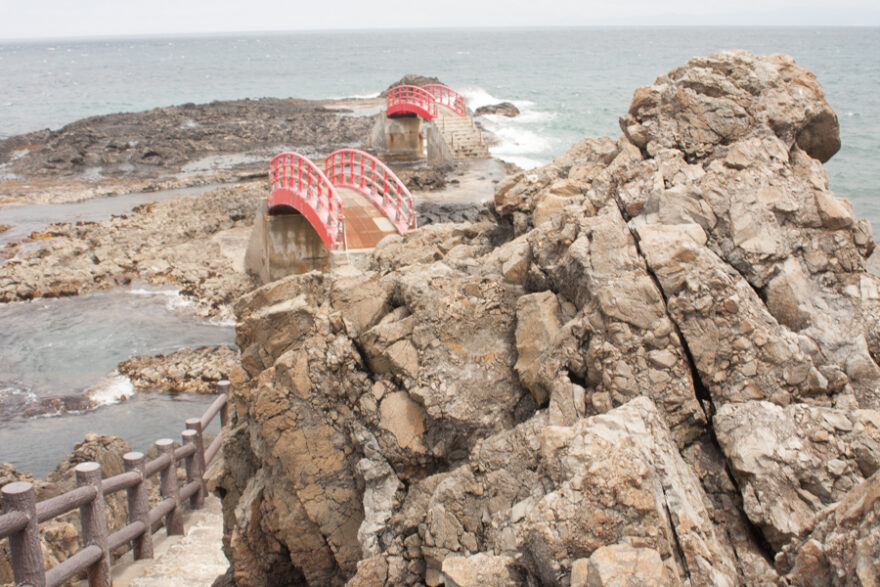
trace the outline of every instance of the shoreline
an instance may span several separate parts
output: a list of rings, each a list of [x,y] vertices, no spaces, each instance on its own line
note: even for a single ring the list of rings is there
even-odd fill
[[[78,296],[128,285],[138,280],[159,287],[171,286],[195,304],[186,313],[229,322],[232,302],[255,285],[244,277],[242,260],[256,202],[266,196],[268,161],[247,163],[262,152],[275,154],[273,148],[255,143],[251,150],[228,157],[219,154],[216,160],[232,168],[219,167],[198,175],[182,171],[186,166],[204,159],[204,153],[193,149],[192,160],[164,170],[158,177],[144,177],[135,172],[123,177],[105,177],[98,172],[89,180],[76,171],[0,181],[0,215],[4,209],[62,204],[111,203],[116,197],[143,196],[143,202],[131,210],[100,221],[89,220],[49,224],[28,236],[13,240],[0,247],[0,257],[7,257],[0,267],[0,301],[7,303],[57,297]],[[400,173],[413,187],[417,201],[424,206],[424,223],[438,222],[448,218],[476,218],[474,209],[491,199],[495,185],[513,168],[492,158],[442,172],[405,168]],[[385,104],[383,99],[291,101],[300,111],[326,110],[337,121],[328,136],[340,139],[363,130],[364,123]],[[164,380],[169,391],[193,386],[170,374],[188,370],[176,365],[179,356],[198,352],[191,347],[165,357],[136,356],[120,363],[123,378],[131,363],[142,363],[132,372],[134,394],[145,394],[137,387],[161,386]],[[165,114],[174,117],[184,106],[133,113],[112,114],[75,122],[51,133],[45,144],[73,142],[86,122],[144,119],[148,121]],[[67,417],[105,408],[89,399],[90,387],[81,396],[46,400],[44,417]],[[11,148],[0,140],[0,154],[6,153],[7,162],[25,169],[37,166],[26,158],[41,151],[27,136],[13,138],[12,144],[28,143],[29,149]],[[260,108],[259,101],[237,101],[195,105],[190,108],[222,111],[231,106],[243,107],[246,112]],[[208,186],[207,192],[150,203],[149,194]],[[303,151],[317,152],[337,146],[323,143],[299,146]],[[168,124],[162,120],[152,123],[155,129],[167,128]],[[204,277],[211,274],[225,276],[220,280]],[[0,157],[0,169],[10,169]],[[276,107],[278,100],[268,100],[270,107]],[[343,130],[354,120],[353,131]],[[226,124],[246,119],[226,119]],[[228,365],[220,374],[228,376]],[[153,167],[140,173],[154,173]]]

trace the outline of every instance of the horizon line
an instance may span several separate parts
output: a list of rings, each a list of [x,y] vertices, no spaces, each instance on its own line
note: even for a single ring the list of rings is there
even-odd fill
[[[130,40],[172,38],[223,37],[242,35],[283,35],[333,33],[357,33],[414,30],[429,32],[456,31],[547,30],[608,29],[780,29],[865,29],[880,28],[878,24],[670,24],[612,24],[573,25],[481,25],[448,27],[426,26],[405,26],[346,28],[263,29],[259,30],[189,31],[145,33],[49,36],[17,37],[0,37],[0,44],[23,43],[117,40]]]

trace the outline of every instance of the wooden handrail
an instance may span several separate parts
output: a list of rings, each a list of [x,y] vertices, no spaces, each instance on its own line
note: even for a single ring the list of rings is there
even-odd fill
[[[59,585],[83,571],[88,573],[90,585],[110,585],[110,552],[132,542],[135,560],[153,557],[152,536],[153,527],[164,518],[167,534],[183,534],[181,503],[188,498],[194,509],[201,507],[206,494],[205,471],[222,446],[222,433],[227,421],[228,381],[220,381],[217,386],[220,396],[211,404],[202,417],[189,419],[182,434],[183,445],[175,449],[170,439],[161,439],[155,444],[161,455],[147,463],[142,453],[134,452],[124,454],[125,472],[102,480],[99,463],[80,463],[75,469],[78,487],[61,495],[36,503],[33,485],[27,482],[12,482],[2,488],[3,504],[7,512],[0,516],[0,539],[9,538],[15,583],[39,587]],[[76,509],[80,509],[83,546],[78,552],[49,570],[44,569],[38,524]],[[105,496],[123,490],[127,491],[130,523],[112,534],[108,534],[105,507]],[[157,473],[161,475],[160,487],[163,501],[150,510],[147,500],[146,480]],[[203,432],[219,412],[221,423],[221,432],[206,449],[204,445]],[[177,465],[182,459],[186,462],[187,482],[182,488],[177,484]]]
[[[38,523],[43,522],[64,514],[90,502],[96,497],[97,493],[94,487],[87,486],[77,488],[68,492],[40,502],[36,506],[37,519]]]

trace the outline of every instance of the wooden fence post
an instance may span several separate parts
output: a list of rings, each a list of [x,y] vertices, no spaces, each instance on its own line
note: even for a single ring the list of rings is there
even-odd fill
[[[184,444],[193,444],[195,447],[195,452],[186,458],[186,462],[187,484],[197,480],[200,484],[200,490],[191,496],[190,503],[193,509],[198,509],[202,507],[207,493],[204,478],[205,467],[204,450],[204,444],[201,429],[201,424],[199,418],[186,420],[186,425],[187,429],[182,433]]]
[[[222,428],[226,428],[228,416],[229,394],[232,384],[227,380],[220,380],[217,385],[217,390],[218,394],[227,394],[227,400],[221,408],[220,412],[220,416],[221,434],[222,432]]]
[[[21,531],[9,537],[10,551],[14,577],[16,585],[26,584],[36,587],[44,587],[46,584],[39,530],[35,506],[35,492],[32,484],[28,482],[14,482],[6,485],[2,488],[3,504],[7,512],[18,511],[28,517],[28,525]]]
[[[152,531],[149,514],[150,508],[147,495],[147,480],[145,474],[145,457],[143,453],[137,452],[128,452],[123,457],[125,472],[134,471],[140,472],[141,481],[127,490],[127,496],[129,515],[129,522],[141,521],[145,527],[145,533],[133,540],[133,555],[135,560],[153,557]]]
[[[171,498],[175,503],[174,507],[166,516],[165,522],[167,535],[183,535],[184,531],[182,513],[180,505],[180,499],[173,442],[171,439],[161,439],[154,443],[161,455],[168,455],[170,462],[160,473],[160,490],[162,497],[166,499]]]
[[[112,582],[110,567],[110,562],[107,524],[105,502],[102,489],[101,468],[97,462],[84,462],[75,467],[76,482],[78,487],[90,485],[96,489],[96,496],[92,501],[80,507],[83,546],[96,545],[102,549],[102,557],[87,569],[88,579],[90,587],[109,587]]]

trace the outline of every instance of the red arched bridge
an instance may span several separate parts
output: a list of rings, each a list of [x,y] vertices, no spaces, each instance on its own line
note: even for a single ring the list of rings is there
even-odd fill
[[[388,116],[392,116],[408,114],[415,114],[432,121],[438,114],[438,106],[444,106],[460,116],[466,116],[465,102],[463,96],[454,90],[442,84],[432,84],[424,86],[402,85],[393,87],[388,91],[386,112]]]
[[[369,154],[355,149],[340,149],[325,158],[323,172],[310,160],[299,153],[285,152],[274,157],[270,163],[271,192],[267,200],[270,215],[286,209],[294,209],[307,219],[328,249],[348,248],[344,207],[351,212],[348,220],[358,237],[354,247],[374,246],[378,239],[393,231],[403,234],[416,226],[412,196],[400,179],[383,163]],[[377,214],[366,214],[360,204],[364,197],[371,203]]]

